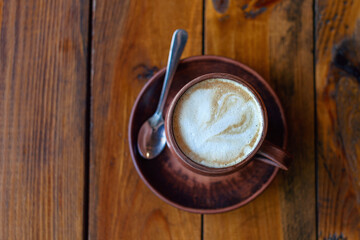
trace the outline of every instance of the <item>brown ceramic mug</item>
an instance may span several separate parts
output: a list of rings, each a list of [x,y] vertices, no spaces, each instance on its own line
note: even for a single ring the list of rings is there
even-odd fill
[[[259,161],[287,170],[287,160],[289,156],[283,149],[265,140],[268,124],[268,118],[265,105],[259,93],[246,81],[236,76],[223,73],[210,73],[196,78],[192,80],[182,88],[180,90],[173,99],[166,114],[165,121],[165,129],[168,146],[173,153],[180,161],[184,166],[193,171],[206,175],[222,175],[231,173],[246,165],[251,161]],[[185,104],[191,108],[196,105],[196,101],[190,104],[186,103],[182,99],[190,98],[189,93],[194,99],[199,98],[199,104],[202,104],[203,99],[190,92],[194,92],[196,88],[203,90],[211,89],[213,85],[219,85],[221,90],[215,90],[219,98],[225,98],[214,102],[215,106],[221,105],[221,108],[216,113],[207,114],[207,107],[198,106],[199,108],[195,113],[201,117],[201,113],[196,113],[199,111],[204,111],[204,115],[209,115],[209,120],[220,114],[225,119],[225,111],[235,105],[228,95],[235,95],[228,93],[234,90],[225,87],[235,86],[239,91],[242,97],[249,99],[245,104],[251,101],[255,103],[249,107],[255,109],[256,104],[258,111],[251,111],[253,117],[253,112],[257,112],[251,120],[258,120],[260,124],[253,124],[245,119],[245,121],[241,120],[250,126],[254,125],[256,127],[249,127],[245,130],[240,130],[243,132],[254,129],[253,140],[245,144],[250,145],[242,148],[247,150],[236,155],[244,157],[240,161],[232,163],[223,166],[219,165],[203,164],[207,161],[198,161],[197,155],[188,150],[189,146],[184,145],[183,141],[179,136],[179,130],[185,127],[178,127],[179,120],[175,120],[174,115],[176,115],[176,119],[182,118],[181,111],[176,109],[186,108]],[[215,146],[213,154],[203,153],[210,158],[217,154],[216,145],[216,141],[210,146]],[[240,124],[232,124],[238,128],[233,129],[225,126],[226,130],[234,132],[241,128]],[[198,134],[194,134],[193,139],[187,138],[196,143],[196,139]],[[231,151],[236,150],[236,142],[230,141],[231,144],[235,143],[235,147]],[[230,111],[226,116],[235,116]],[[215,139],[220,142],[219,146],[223,146],[221,140]],[[193,122],[185,119],[185,123],[191,123]],[[223,148],[229,148],[225,144]],[[225,84],[223,88],[220,84]],[[210,105],[205,102],[205,106]],[[247,115],[249,111],[244,111]],[[174,132],[174,127],[176,130],[176,135]],[[214,137],[219,138],[218,134]],[[247,136],[253,132],[249,131],[250,132]]]

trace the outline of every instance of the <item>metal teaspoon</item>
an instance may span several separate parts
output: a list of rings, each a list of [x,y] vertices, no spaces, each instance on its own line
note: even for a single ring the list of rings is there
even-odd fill
[[[155,112],[147,121],[143,123],[138,134],[138,139],[137,144],[139,152],[141,156],[147,159],[152,159],[158,156],[164,149],[166,144],[166,140],[164,124],[163,110],[170,86],[179,62],[182,53],[184,48],[187,41],[188,35],[186,31],[182,29],[177,29],[173,34],[169,54],[165,77],[160,97],[157,108]]]

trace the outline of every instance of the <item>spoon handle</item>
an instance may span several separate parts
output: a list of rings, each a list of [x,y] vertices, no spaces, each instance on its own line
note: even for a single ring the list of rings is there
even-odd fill
[[[177,29],[173,34],[168,59],[167,67],[163,85],[158,105],[155,114],[159,115],[159,117],[162,117],[162,114],[165,103],[170,87],[173,78],[179,62],[181,56],[187,41],[188,35],[186,31],[182,29]]]

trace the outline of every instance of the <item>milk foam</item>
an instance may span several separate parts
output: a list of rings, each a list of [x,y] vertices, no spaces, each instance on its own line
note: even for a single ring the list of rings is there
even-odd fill
[[[179,100],[174,110],[173,127],[176,142],[185,155],[194,161],[206,166],[219,168],[233,165],[245,159],[253,150],[257,145],[261,137],[264,125],[264,121],[260,105],[253,93],[246,87],[239,83],[225,79],[209,79],[196,84],[186,91]]]

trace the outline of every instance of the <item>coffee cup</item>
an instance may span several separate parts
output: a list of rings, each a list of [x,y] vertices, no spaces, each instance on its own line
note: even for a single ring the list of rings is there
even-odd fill
[[[204,175],[223,175],[231,173],[243,167],[252,161],[260,161],[287,170],[287,161],[290,157],[284,150],[265,139],[267,133],[268,119],[266,107],[259,93],[247,82],[241,78],[233,75],[222,73],[211,73],[194,78],[177,92],[170,105],[165,117],[165,130],[168,147],[184,166],[191,170]]]

